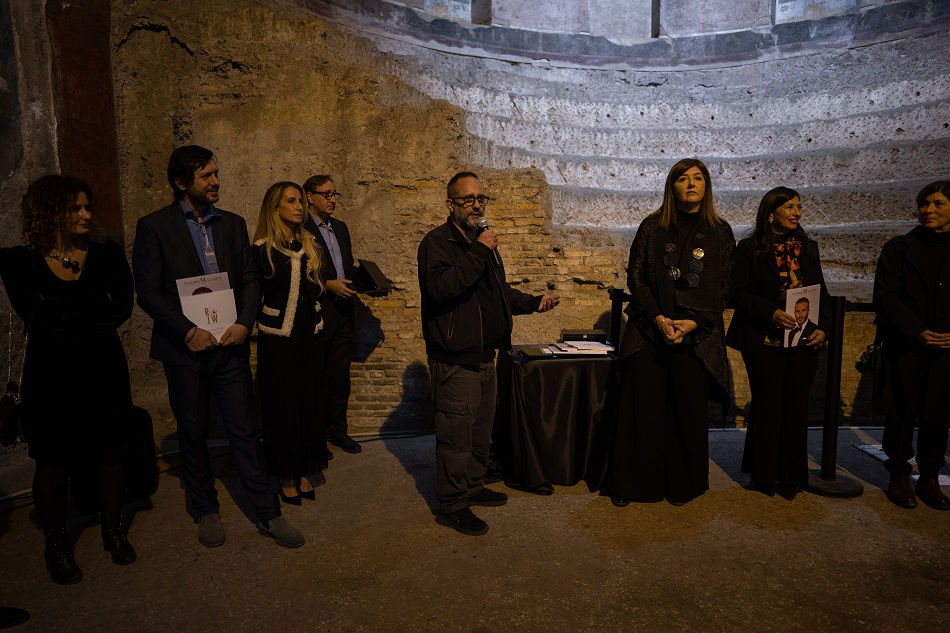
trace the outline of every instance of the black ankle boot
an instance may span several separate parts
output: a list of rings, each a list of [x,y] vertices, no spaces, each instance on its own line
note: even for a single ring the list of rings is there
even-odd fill
[[[112,560],[115,564],[127,565],[136,561],[136,553],[127,539],[121,524],[121,514],[101,513],[100,516],[102,540],[105,551],[110,552]]]
[[[65,585],[75,584],[82,580],[82,572],[75,562],[67,531],[65,526],[54,530],[44,530],[45,540],[46,545],[44,554],[47,568],[54,583]]]

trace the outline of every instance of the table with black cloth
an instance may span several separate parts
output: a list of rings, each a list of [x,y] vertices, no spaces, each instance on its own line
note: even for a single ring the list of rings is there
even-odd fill
[[[499,399],[492,435],[493,452],[507,486],[540,494],[552,494],[554,485],[573,486],[583,479],[591,491],[598,490],[605,474],[611,431],[612,417],[604,413],[608,410],[608,395],[611,391],[613,356],[547,359],[530,359],[520,354],[517,347],[512,352],[500,352],[497,365]]]

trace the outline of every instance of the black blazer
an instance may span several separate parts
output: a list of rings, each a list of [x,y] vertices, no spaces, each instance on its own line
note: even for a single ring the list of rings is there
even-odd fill
[[[753,346],[762,344],[771,325],[771,319],[776,309],[784,309],[782,294],[782,282],[775,257],[771,252],[756,258],[756,238],[750,237],[739,241],[736,252],[732,306],[736,309],[726,337],[726,345],[740,351],[751,350]],[[825,285],[817,242],[807,238],[802,241],[802,251],[798,258],[803,285],[808,286],[817,284],[821,285],[818,327],[827,334],[830,328],[830,296]],[[787,337],[787,331],[782,334]]]
[[[137,224],[132,256],[132,264],[138,296],[138,305],[154,320],[150,348],[151,358],[170,365],[189,365],[198,357],[187,349],[183,339],[195,324],[188,320],[182,313],[176,280],[204,274],[200,260],[180,206],[176,202],[139,219]],[[241,216],[218,209],[222,217],[212,225],[216,256],[220,271],[227,272],[235,297],[238,323],[252,330],[256,318],[260,292],[259,275],[253,262],[246,224]],[[249,338],[241,345],[230,348],[233,354],[249,355]]]
[[[353,281],[356,271],[356,266],[353,258],[351,240],[347,225],[343,221],[331,217],[330,224],[339,244],[344,268],[344,274],[345,278]],[[303,228],[316,237],[318,245],[322,248],[322,259],[320,272],[323,282],[337,279],[337,273],[328,248],[324,232],[319,229],[312,216],[308,211],[308,216]]]

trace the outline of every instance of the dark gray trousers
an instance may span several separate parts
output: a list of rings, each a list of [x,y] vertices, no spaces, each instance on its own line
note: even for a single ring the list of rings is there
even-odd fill
[[[447,515],[468,506],[468,496],[481,491],[488,464],[490,440],[497,399],[497,380],[494,362],[481,363],[478,371],[429,359],[429,365],[435,406],[436,448],[436,474],[438,511]]]

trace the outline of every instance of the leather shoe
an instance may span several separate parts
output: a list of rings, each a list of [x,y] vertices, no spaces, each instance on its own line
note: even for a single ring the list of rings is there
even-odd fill
[[[937,475],[921,475],[918,480],[915,490],[918,498],[928,506],[934,509],[943,511],[950,510],[950,499],[941,491]]]
[[[223,545],[226,539],[224,530],[221,524],[217,513],[201,515],[199,522],[199,542],[206,547],[217,547]]]
[[[53,582],[62,585],[70,585],[80,582],[83,577],[81,570],[76,563],[73,556],[73,550],[69,540],[66,528],[64,526],[55,530],[45,531],[45,548],[44,555],[47,569]]]
[[[915,496],[910,487],[909,475],[896,475],[892,474],[890,478],[886,494],[887,498],[894,504],[900,507],[908,509],[916,508],[918,504]]]
[[[436,516],[436,522],[440,524],[451,528],[463,534],[473,536],[477,536],[485,534],[488,530],[488,525],[480,519],[467,507],[454,512],[446,514],[440,512]]]
[[[348,453],[360,453],[362,449],[360,444],[348,435],[344,434],[339,436],[329,438],[329,442],[333,444]]]
[[[305,540],[302,534],[281,516],[278,516],[268,520],[262,520],[258,525],[259,534],[274,538],[278,545],[289,548],[296,548],[304,545]]]
[[[326,451],[326,459],[328,462],[334,458],[332,451],[327,448]]]
[[[494,491],[484,486],[482,489],[468,497],[468,502],[469,506],[484,506],[495,507],[505,505],[508,500],[508,495],[502,492]]]
[[[100,513],[102,543],[105,550],[110,553],[113,563],[121,565],[129,565],[136,561],[136,555],[134,549],[127,539],[126,535],[121,523],[121,514]]]
[[[788,501],[793,501],[796,497],[800,490],[797,486],[790,484],[778,484],[777,491],[778,495]]]
[[[611,495],[610,498],[612,504],[617,507],[626,507],[631,504],[631,500],[621,497]]]
[[[12,607],[6,607],[0,606],[0,629],[5,628],[12,628],[29,620],[30,616],[29,612],[23,609]]]

